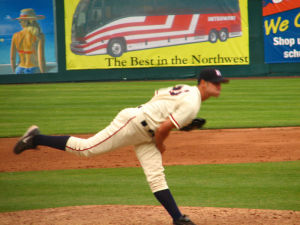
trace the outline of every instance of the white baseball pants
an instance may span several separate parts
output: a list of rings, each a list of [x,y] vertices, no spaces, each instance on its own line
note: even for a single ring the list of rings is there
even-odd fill
[[[143,169],[150,187],[153,193],[161,190],[168,189],[165,177],[164,170],[162,163],[162,156],[160,152],[156,147],[155,143],[151,135],[141,123],[141,122],[145,120],[142,110],[138,108],[127,108],[120,112],[111,123],[111,124],[104,129],[88,139],[84,139],[75,137],[70,137],[66,146],[66,151],[77,155],[89,157],[95,155],[102,154],[124,146],[133,145],[135,146],[136,155]]]

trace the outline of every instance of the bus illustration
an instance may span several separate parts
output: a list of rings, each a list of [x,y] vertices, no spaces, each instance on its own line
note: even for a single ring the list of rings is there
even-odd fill
[[[242,36],[240,8],[238,0],[81,0],[78,4],[75,12],[73,16],[71,50],[74,54],[81,55],[100,55],[107,54],[113,57],[121,57],[125,52],[195,43],[208,41],[212,43],[219,41],[224,42],[229,38]]]

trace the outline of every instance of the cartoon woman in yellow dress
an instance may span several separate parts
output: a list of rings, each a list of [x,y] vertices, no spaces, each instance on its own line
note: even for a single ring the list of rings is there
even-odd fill
[[[34,10],[29,8],[21,10],[20,18],[16,18],[20,23],[22,27],[22,30],[14,34],[12,39],[11,46],[10,56],[11,60],[11,65],[12,71],[19,74],[44,73],[46,68],[45,63],[44,51],[45,39],[44,35],[37,21],[37,20],[46,18],[41,15],[36,15]],[[16,52],[19,56],[19,62],[20,63],[16,64]]]

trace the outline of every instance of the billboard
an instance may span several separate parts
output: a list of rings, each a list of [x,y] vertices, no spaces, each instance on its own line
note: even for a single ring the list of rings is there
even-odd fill
[[[85,69],[134,68],[148,67],[183,66],[226,65],[249,65],[249,49],[247,0],[133,0],[65,0],[65,20],[66,64],[67,70]]]
[[[300,1],[290,0],[264,0],[263,3],[264,42],[265,63],[283,63],[300,62]]]
[[[57,72],[56,47],[56,43],[54,17],[54,13],[53,9],[54,1],[50,0],[41,1],[37,0],[28,1],[18,0],[1,0],[0,4],[1,8],[0,17],[0,52],[1,56],[0,61],[0,74],[23,74],[46,73]]]

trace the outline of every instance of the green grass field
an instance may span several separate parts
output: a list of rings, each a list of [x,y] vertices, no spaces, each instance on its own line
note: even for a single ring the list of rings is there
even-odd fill
[[[147,82],[124,82],[78,83],[42,84],[20,85],[0,85],[0,137],[20,136],[31,124],[38,124],[44,134],[51,134],[95,133],[105,127],[121,109],[128,107],[135,107],[149,100],[152,96],[155,89],[182,83],[194,85],[196,81],[151,81]],[[288,78],[284,79],[263,79],[233,80],[227,85],[223,85],[223,91],[219,98],[213,98],[203,102],[199,115],[207,119],[206,128],[264,127],[283,126],[300,126],[300,78]]]
[[[183,166],[166,166],[166,174],[170,188],[180,206],[201,206],[245,208],[275,209],[288,210],[300,210],[300,162],[281,162],[277,163],[262,163],[215,165]],[[83,205],[121,204],[132,205],[158,205],[148,186],[141,168],[113,168],[111,169],[89,169],[71,170],[26,172],[0,173],[0,212],[33,209],[68,206]]]
[[[52,84],[10,85],[0,85],[0,137],[9,137],[20,136],[31,124],[38,124],[44,134],[62,134],[93,133],[102,129],[113,119],[117,112],[126,107],[135,107],[150,99],[155,89],[181,83],[194,85],[195,81],[150,81],[143,82],[68,83]],[[294,162],[264,163],[222,165],[174,166],[166,167],[166,173],[169,185],[179,205],[248,208],[300,210],[300,161]],[[30,172],[0,172],[0,212],[76,205],[107,204],[144,204],[154,205],[158,204],[151,193],[140,168],[122,168],[118,169],[98,169]],[[227,85],[223,85],[223,90],[220,98],[209,100],[203,103],[199,116],[207,119],[206,129],[219,128],[260,127],[300,126],[300,78],[281,78],[279,79],[234,79]]]

